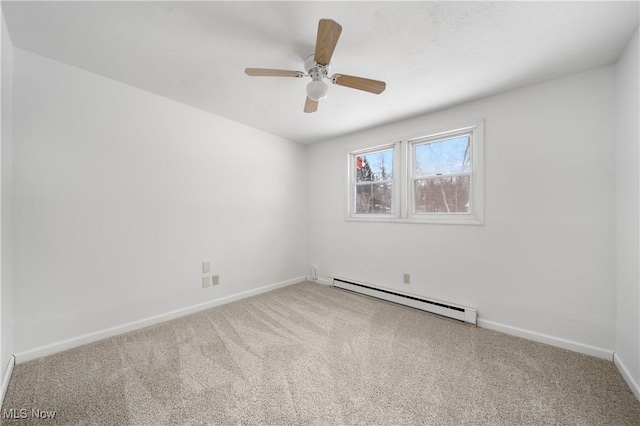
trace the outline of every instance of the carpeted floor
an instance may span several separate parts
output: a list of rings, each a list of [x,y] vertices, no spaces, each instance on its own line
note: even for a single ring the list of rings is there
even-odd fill
[[[315,424],[548,425],[640,425],[640,405],[612,363],[561,349],[435,317],[429,314],[312,283],[302,283],[16,366],[2,409],[25,409],[27,419],[2,421],[3,425],[53,424],[166,425],[195,424]],[[32,409],[57,412],[53,420],[34,419]]]

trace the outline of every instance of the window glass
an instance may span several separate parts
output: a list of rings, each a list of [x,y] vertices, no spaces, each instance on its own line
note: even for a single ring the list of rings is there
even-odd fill
[[[413,212],[418,214],[431,213],[447,214],[452,213],[470,213],[469,195],[471,172],[471,134],[466,134],[444,139],[413,143],[414,155],[413,206]]]
[[[367,183],[356,185],[356,200],[355,213],[358,214],[365,214],[369,213],[374,214],[387,214],[392,213],[392,183]]]
[[[470,151],[470,135],[463,136],[415,145],[415,177],[471,172]]]
[[[393,177],[393,149],[385,149],[387,150],[378,151],[354,156],[356,172],[356,182],[375,181],[380,181],[391,180]]]
[[[354,210],[355,214],[391,214],[393,210],[393,148],[389,148],[365,153],[352,155],[355,179],[355,185]]]
[[[467,213],[470,211],[469,198],[469,189],[470,177],[467,175],[457,175],[459,176],[417,179],[414,181],[415,209],[415,213]]]

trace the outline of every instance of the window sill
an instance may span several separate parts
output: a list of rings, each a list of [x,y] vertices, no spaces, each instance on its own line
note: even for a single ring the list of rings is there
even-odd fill
[[[410,217],[406,218],[402,217],[380,216],[381,217],[371,216],[352,216],[345,219],[346,221],[357,222],[369,222],[392,223],[423,224],[461,225],[484,225],[483,221],[475,217],[466,214],[464,217],[435,217],[431,216],[427,217]]]

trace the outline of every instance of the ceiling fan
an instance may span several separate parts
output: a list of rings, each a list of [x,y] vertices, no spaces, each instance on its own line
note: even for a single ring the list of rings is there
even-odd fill
[[[307,97],[304,108],[304,113],[311,113],[317,111],[318,101],[327,97],[328,87],[323,81],[326,77],[334,84],[377,94],[382,93],[386,87],[386,82],[341,74],[329,75],[331,68],[331,58],[342,30],[341,24],[329,19],[321,19],[319,23],[315,49],[314,53],[309,54],[305,60],[305,72],[274,69],[252,68],[246,68],[245,73],[250,76],[287,77],[302,78],[308,76],[313,80],[307,86]]]

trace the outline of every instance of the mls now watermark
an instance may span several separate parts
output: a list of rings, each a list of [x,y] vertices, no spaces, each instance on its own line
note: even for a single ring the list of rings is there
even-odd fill
[[[29,410],[25,408],[18,409],[14,408],[4,409],[2,414],[4,419],[26,419],[30,418],[37,419],[54,419],[57,413],[56,411],[42,410],[38,408],[33,408]]]

